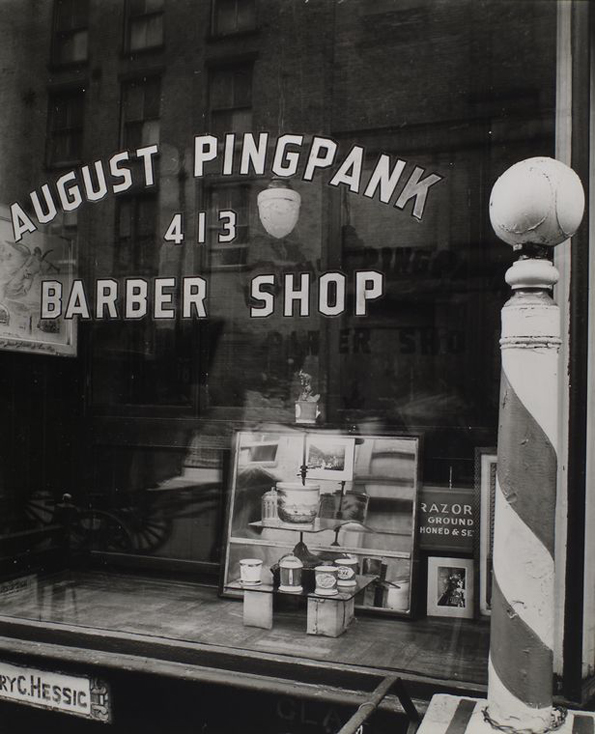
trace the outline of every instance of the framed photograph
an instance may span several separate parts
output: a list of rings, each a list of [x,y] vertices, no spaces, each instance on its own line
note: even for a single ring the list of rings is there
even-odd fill
[[[297,555],[304,563],[304,589],[314,578],[314,568],[346,555],[357,559],[357,574],[370,577],[373,582],[355,599],[358,607],[398,616],[412,616],[417,566],[417,523],[420,437],[355,436],[305,429],[280,431],[238,431],[234,438],[224,540],[225,544],[220,585],[221,595],[238,597],[243,593],[238,584],[241,560],[258,559],[261,563],[262,583],[278,585],[279,561],[287,555]],[[309,466],[304,486],[299,469],[305,462]]]
[[[278,447],[279,437],[273,434],[259,433],[252,442],[247,441],[242,444],[239,460],[242,466],[254,465],[265,466],[275,466]]]
[[[65,321],[62,317],[51,319],[41,319],[41,284],[43,280],[58,281],[62,286],[63,295],[69,293],[74,275],[75,261],[74,245],[71,240],[41,232],[28,233],[18,242],[14,242],[11,220],[7,208],[3,206],[0,210],[0,348],[9,350],[66,356],[76,356],[76,320]]]
[[[479,517],[479,532],[476,538],[475,553],[477,560],[478,593],[479,612],[484,615],[490,615],[493,566],[493,550],[497,457],[496,448],[476,448],[475,469],[475,486],[476,506]]]
[[[432,616],[474,618],[474,559],[466,559],[442,557],[428,557],[427,597],[427,615]]]
[[[312,479],[330,480],[344,482],[353,480],[355,447],[355,439],[335,436],[328,436],[308,435],[306,441],[306,454],[307,478]]]

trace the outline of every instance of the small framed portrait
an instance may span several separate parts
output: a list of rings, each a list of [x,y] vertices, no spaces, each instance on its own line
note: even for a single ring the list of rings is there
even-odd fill
[[[427,615],[432,616],[474,618],[474,559],[428,557],[427,605]]]
[[[352,481],[354,474],[355,438],[346,438],[338,436],[320,436],[311,434],[307,436],[305,453],[308,479],[314,479],[338,481]]]

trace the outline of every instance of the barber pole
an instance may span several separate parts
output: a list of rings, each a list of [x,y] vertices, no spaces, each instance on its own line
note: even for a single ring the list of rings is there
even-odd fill
[[[491,634],[488,690],[489,716],[498,723],[538,731],[551,724],[554,626],[554,554],[558,429],[558,356],[560,344],[559,311],[548,292],[558,279],[558,272],[546,259],[521,259],[507,272],[507,281],[516,292],[502,310],[502,364],[494,536]]]
[[[554,563],[558,452],[560,425],[558,410],[559,388],[560,315],[551,293],[560,275],[548,257],[548,250],[570,238],[579,226],[584,208],[584,194],[578,177],[566,165],[548,158],[532,158],[512,166],[495,184],[490,203],[490,218],[497,235],[521,254],[505,276],[514,293],[502,310],[501,352],[502,362],[494,532],[490,651],[487,701],[442,695],[434,696],[421,728],[423,734],[506,731],[542,734],[553,730],[594,732],[594,716],[565,711],[553,706],[553,665],[555,620],[554,592],[555,584]]]

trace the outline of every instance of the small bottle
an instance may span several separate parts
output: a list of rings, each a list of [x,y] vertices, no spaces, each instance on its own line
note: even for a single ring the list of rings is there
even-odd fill
[[[277,490],[273,487],[263,495],[261,505],[262,520],[264,523],[276,521],[278,519],[277,508]]]

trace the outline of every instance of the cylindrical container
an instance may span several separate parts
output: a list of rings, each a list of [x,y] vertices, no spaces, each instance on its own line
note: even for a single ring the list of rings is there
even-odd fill
[[[387,587],[386,596],[385,607],[397,611],[408,611],[410,604],[410,584],[409,580],[396,580]]]
[[[302,580],[302,572],[303,564],[296,556],[288,556],[281,559],[279,563],[280,581],[279,590],[283,592],[292,593],[300,593],[303,591]]]
[[[278,517],[277,511],[278,497],[274,487],[262,496],[261,505],[261,511],[262,521],[266,523],[267,521],[272,522],[276,521]]]
[[[307,424],[316,424],[320,412],[318,408],[318,404],[316,402],[302,401],[295,402],[295,419],[296,423]]]
[[[261,559],[251,558],[247,558],[239,560],[240,568],[240,580],[243,586],[251,586],[261,584],[261,575],[263,562]]]
[[[338,568],[336,566],[326,565],[320,565],[315,568],[315,577],[316,583],[315,594],[325,596],[332,596],[338,594],[337,581]]]
[[[304,485],[300,482],[278,482],[276,486],[278,497],[278,515],[283,522],[295,524],[304,523],[313,523],[318,513],[320,498],[320,484],[308,482]]]
[[[336,565],[338,570],[337,573],[338,579],[337,584],[339,588],[351,588],[357,585],[356,576],[359,564],[357,559],[353,557],[349,558],[338,558],[334,560],[334,564]]]

